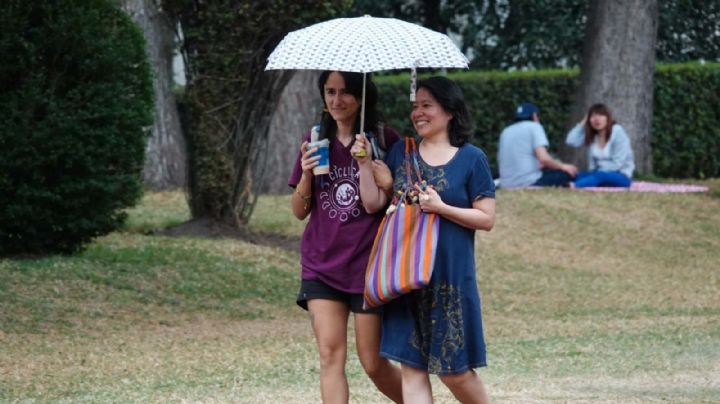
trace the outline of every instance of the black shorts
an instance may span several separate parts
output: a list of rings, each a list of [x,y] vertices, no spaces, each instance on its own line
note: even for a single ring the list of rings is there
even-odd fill
[[[352,313],[380,313],[382,309],[378,307],[365,310],[363,308],[363,295],[344,292],[334,288],[319,280],[302,280],[300,290],[296,301],[299,306],[308,311],[307,301],[313,299],[321,299],[341,301],[346,303]]]

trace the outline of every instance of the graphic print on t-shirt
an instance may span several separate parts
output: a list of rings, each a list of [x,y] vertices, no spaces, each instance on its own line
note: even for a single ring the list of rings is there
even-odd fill
[[[347,221],[352,217],[357,217],[361,214],[360,207],[360,200],[358,183],[359,179],[359,174],[357,168],[353,165],[345,167],[332,166],[329,174],[321,181],[320,206],[322,210],[326,212],[331,219],[337,219],[343,222]]]

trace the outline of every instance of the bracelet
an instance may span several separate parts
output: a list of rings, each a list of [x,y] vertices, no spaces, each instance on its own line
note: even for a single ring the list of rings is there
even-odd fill
[[[304,203],[303,206],[304,210],[308,210],[311,198],[312,195],[310,195],[306,196],[301,193],[300,192],[298,188],[296,188],[295,190],[295,194],[296,193],[300,196]]]

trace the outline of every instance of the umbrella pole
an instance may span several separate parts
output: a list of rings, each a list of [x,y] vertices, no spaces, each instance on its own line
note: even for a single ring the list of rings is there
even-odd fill
[[[364,125],[365,109],[366,87],[366,74],[367,73],[363,72],[363,84],[362,95],[361,112],[360,133],[363,134],[364,132]]]
[[[359,133],[364,135],[364,124],[365,110],[366,88],[366,74],[367,73],[363,72],[363,79],[362,98],[361,107],[360,128]],[[364,149],[359,151],[356,154],[352,154],[356,157],[363,157],[367,155]],[[371,145],[372,147],[372,142]]]

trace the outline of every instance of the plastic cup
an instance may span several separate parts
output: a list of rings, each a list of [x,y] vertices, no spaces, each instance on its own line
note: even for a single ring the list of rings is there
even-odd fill
[[[308,143],[308,148],[312,148],[316,147],[317,149],[312,156],[320,156],[318,163],[318,165],[313,168],[313,173],[316,175],[329,174],[329,139],[323,139],[321,140]]]

